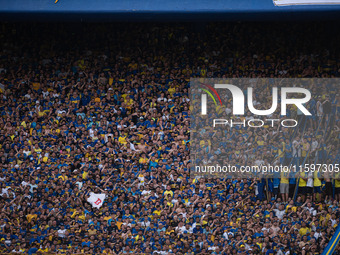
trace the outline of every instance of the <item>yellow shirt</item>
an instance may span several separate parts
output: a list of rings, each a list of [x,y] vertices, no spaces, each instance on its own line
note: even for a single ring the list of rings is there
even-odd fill
[[[37,250],[39,251],[38,252],[46,253],[50,250],[47,248],[43,249],[41,248]]]
[[[318,172],[314,172],[314,187],[320,187],[322,185],[321,181],[318,177]]]
[[[133,99],[129,98],[131,99],[126,98],[124,102],[129,106],[131,106],[133,103],[134,102]]]
[[[83,180],[84,179],[87,179],[88,173],[89,172],[84,171],[82,175]]]
[[[340,188],[340,180],[338,179],[336,179],[335,182],[335,188]]]
[[[289,174],[288,172],[283,172],[282,170],[281,175],[281,183],[284,184],[289,184],[289,179],[287,178]]]
[[[140,237],[139,235],[136,235],[135,239],[137,242]],[[141,240],[144,241],[144,237],[142,236],[141,235]]]
[[[33,218],[36,218],[37,220],[37,214],[30,214],[26,215],[26,217],[29,224]]]
[[[126,136],[124,137],[120,136],[118,140],[120,144],[121,143],[122,144],[126,144],[127,143],[126,140]]]
[[[200,144],[201,147],[209,145],[210,147],[211,145],[211,141],[209,140],[207,140],[208,145],[207,143],[206,145],[206,143],[203,139],[202,141],[201,139]]]
[[[307,153],[308,143],[306,142],[307,143],[303,143],[303,147],[301,155],[302,157],[306,157]]]
[[[40,83],[36,82],[33,82],[32,85],[34,90],[39,90],[40,87]]]
[[[119,230],[120,230],[122,225],[122,222],[118,222],[117,220],[116,225]]]
[[[172,94],[174,94],[176,89],[174,88],[176,87],[170,87],[168,90],[169,93],[172,97]]]
[[[139,161],[140,164],[143,164],[147,162],[147,159],[145,158],[140,158]]]
[[[92,229],[88,230],[89,235],[96,235],[97,230],[96,229],[90,230]]]
[[[296,213],[297,207],[296,206],[287,205],[286,208],[286,213],[290,207],[294,213],[295,211]]]
[[[309,234],[310,230],[310,229],[306,227],[302,228],[300,228],[299,233],[301,236],[308,234],[306,233],[308,232]]]
[[[47,114],[43,111],[44,112],[38,112],[39,117],[41,117]]]
[[[305,187],[307,183],[306,180],[302,179],[305,178],[305,174],[306,173],[302,172],[300,177],[299,180],[299,187]]]
[[[138,66],[138,64],[136,63],[131,63],[127,66],[130,68],[132,68],[132,70],[136,70]]]
[[[158,217],[161,213],[161,210],[155,210],[153,213],[158,215]]]
[[[39,154],[42,152],[42,149],[38,148],[39,149],[34,149],[35,153],[36,151],[38,155]]]
[[[164,193],[164,195],[166,198],[168,194],[170,194],[172,198],[173,196],[173,191],[169,190],[170,191],[166,190]]]
[[[217,106],[216,107],[216,111],[218,114],[222,114],[223,110],[224,112],[225,106],[221,105],[223,106],[219,105]]]
[[[258,140],[260,141],[257,141],[258,146],[263,146],[264,145],[264,141],[262,140]]]
[[[68,177],[66,176],[62,176],[62,175],[58,177],[59,180],[59,178],[63,180],[63,181],[68,180]]]
[[[79,213],[75,210],[71,216],[71,218],[73,218]]]

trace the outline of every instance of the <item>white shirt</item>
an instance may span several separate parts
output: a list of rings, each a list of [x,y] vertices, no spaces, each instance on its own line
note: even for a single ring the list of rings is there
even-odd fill
[[[78,186],[78,188],[80,191],[83,185],[83,183],[79,181],[77,181],[76,183]]]
[[[309,172],[307,176],[308,176],[307,182],[306,186],[309,187],[314,187],[313,173],[311,172]]]
[[[315,232],[314,237],[317,239],[323,235],[319,232]]]
[[[187,215],[188,214],[181,212],[180,214],[185,218],[187,218],[186,214]]]
[[[212,246],[207,249],[210,250],[216,251],[214,250],[217,250],[215,249],[219,247],[216,246]]]
[[[312,148],[311,146],[312,150],[312,151],[316,150],[318,146],[318,143],[315,139],[312,143]]]
[[[29,184],[30,188],[30,192],[33,193],[33,189],[39,187],[35,184]]]
[[[2,194],[1,192],[0,196],[4,196],[2,195],[7,194],[7,197],[9,195],[8,192],[9,188],[2,188]]]
[[[299,148],[299,144],[301,143],[296,140],[294,140],[292,144],[293,144],[293,157],[296,156],[301,157],[301,148]]]
[[[168,101],[167,98],[161,97],[160,97],[156,100],[159,102],[167,102]]]
[[[178,199],[173,199],[170,201],[174,204],[178,202]]]
[[[42,93],[44,98],[46,98],[49,94],[49,92],[48,91],[44,92],[44,90]]]
[[[26,186],[30,183],[28,183],[24,181],[23,180],[21,184],[22,186]]]
[[[187,231],[186,227],[184,226],[180,227],[176,227],[176,229],[175,230],[180,232],[183,233],[185,232],[183,231]]]
[[[231,232],[224,232],[224,234],[223,235],[226,240],[229,240],[229,236],[231,233],[233,238],[234,234]]]
[[[94,135],[94,130],[91,128],[89,131],[89,136],[92,138]]]
[[[254,162],[255,164],[255,165],[259,166],[264,164],[265,162],[262,160],[259,159]]]
[[[65,228],[64,230],[60,229],[58,231],[58,236],[62,238],[66,237],[66,234],[65,234],[67,230]]]
[[[136,150],[134,144],[130,143],[130,149],[134,151]]]
[[[29,149],[28,151],[24,150],[23,153],[27,156],[31,154],[31,151]]]
[[[261,229],[262,232],[267,231],[265,232],[269,232],[270,229],[269,228],[265,228],[265,227]]]
[[[312,207],[308,208],[308,207],[303,208],[309,211],[311,215],[315,216],[316,214],[316,210]]]
[[[64,113],[66,113],[66,111],[64,110],[57,110],[57,114],[60,115]]]
[[[334,219],[330,219],[332,223],[332,227],[338,222]]]
[[[273,211],[274,211],[276,216],[280,219],[283,219],[283,217],[285,214],[285,210],[282,210],[282,211],[278,209],[273,209]]]
[[[144,221],[140,222],[140,225],[144,227],[146,227],[150,226],[150,222],[148,221]]]
[[[149,190],[143,190],[141,194],[144,195],[148,195],[152,192]]]

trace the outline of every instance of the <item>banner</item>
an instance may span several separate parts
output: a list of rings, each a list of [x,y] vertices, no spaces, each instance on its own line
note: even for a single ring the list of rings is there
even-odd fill
[[[323,252],[322,255],[329,255],[333,254],[334,251],[339,243],[340,239],[340,225],[338,225],[336,230],[335,233],[332,238],[329,242],[327,246]]]
[[[87,202],[88,202],[93,206],[91,207],[100,208],[102,206],[105,199],[106,195],[102,193],[101,194],[97,194],[92,192],[91,191],[90,196],[87,200]]]

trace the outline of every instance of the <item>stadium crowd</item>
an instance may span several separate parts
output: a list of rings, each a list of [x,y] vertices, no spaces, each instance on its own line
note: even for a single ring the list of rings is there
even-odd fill
[[[126,24],[86,24],[80,25],[64,24],[5,24],[1,27],[0,70],[0,109],[1,113],[0,126],[0,253],[47,254],[307,254],[320,254],[328,243],[339,223],[339,180],[313,178],[311,189],[304,189],[294,198],[294,188],[290,189],[291,194],[266,192],[263,180],[254,178],[194,178],[190,174],[190,102],[188,94],[190,78],[199,77],[317,77],[321,78],[340,77],[339,35],[332,32],[338,24],[248,24],[250,23],[174,25]],[[326,144],[315,149],[339,163],[339,124],[335,120],[328,136],[316,137],[318,144]],[[86,200],[94,193],[107,195],[99,208]],[[321,99],[321,103],[331,99],[335,119],[339,110],[339,96]],[[301,177],[298,186],[307,187],[307,181]],[[254,141],[261,141],[260,135],[251,134]],[[312,139],[307,141],[312,147]]]

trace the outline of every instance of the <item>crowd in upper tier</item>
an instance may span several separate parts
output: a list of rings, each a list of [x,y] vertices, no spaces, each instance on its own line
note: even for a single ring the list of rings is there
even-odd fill
[[[196,178],[190,174],[190,112],[192,108],[189,97],[190,78],[217,77],[333,78],[340,76],[340,60],[338,23],[285,23],[157,24],[118,24],[1,24],[0,48],[0,253],[47,254],[245,254],[321,254],[333,235],[339,223],[339,180],[312,176],[312,186],[308,178],[269,180],[269,186],[263,178]],[[322,136],[312,137],[313,127],[306,126],[307,138],[303,137],[304,130],[298,129],[294,137],[314,149],[326,162],[339,163],[339,96],[334,92],[332,98],[320,97],[320,105],[329,100],[332,114],[331,132],[325,132]],[[107,196],[99,208],[87,201],[93,193]],[[277,153],[284,159],[289,153],[278,143]],[[261,135],[250,133],[250,141],[261,143]],[[214,150],[214,146],[207,136],[206,143]],[[284,184],[295,185],[289,191]],[[257,153],[258,160],[263,160],[263,154]],[[296,181],[298,195],[294,194]],[[326,128],[326,119],[321,127]]]

